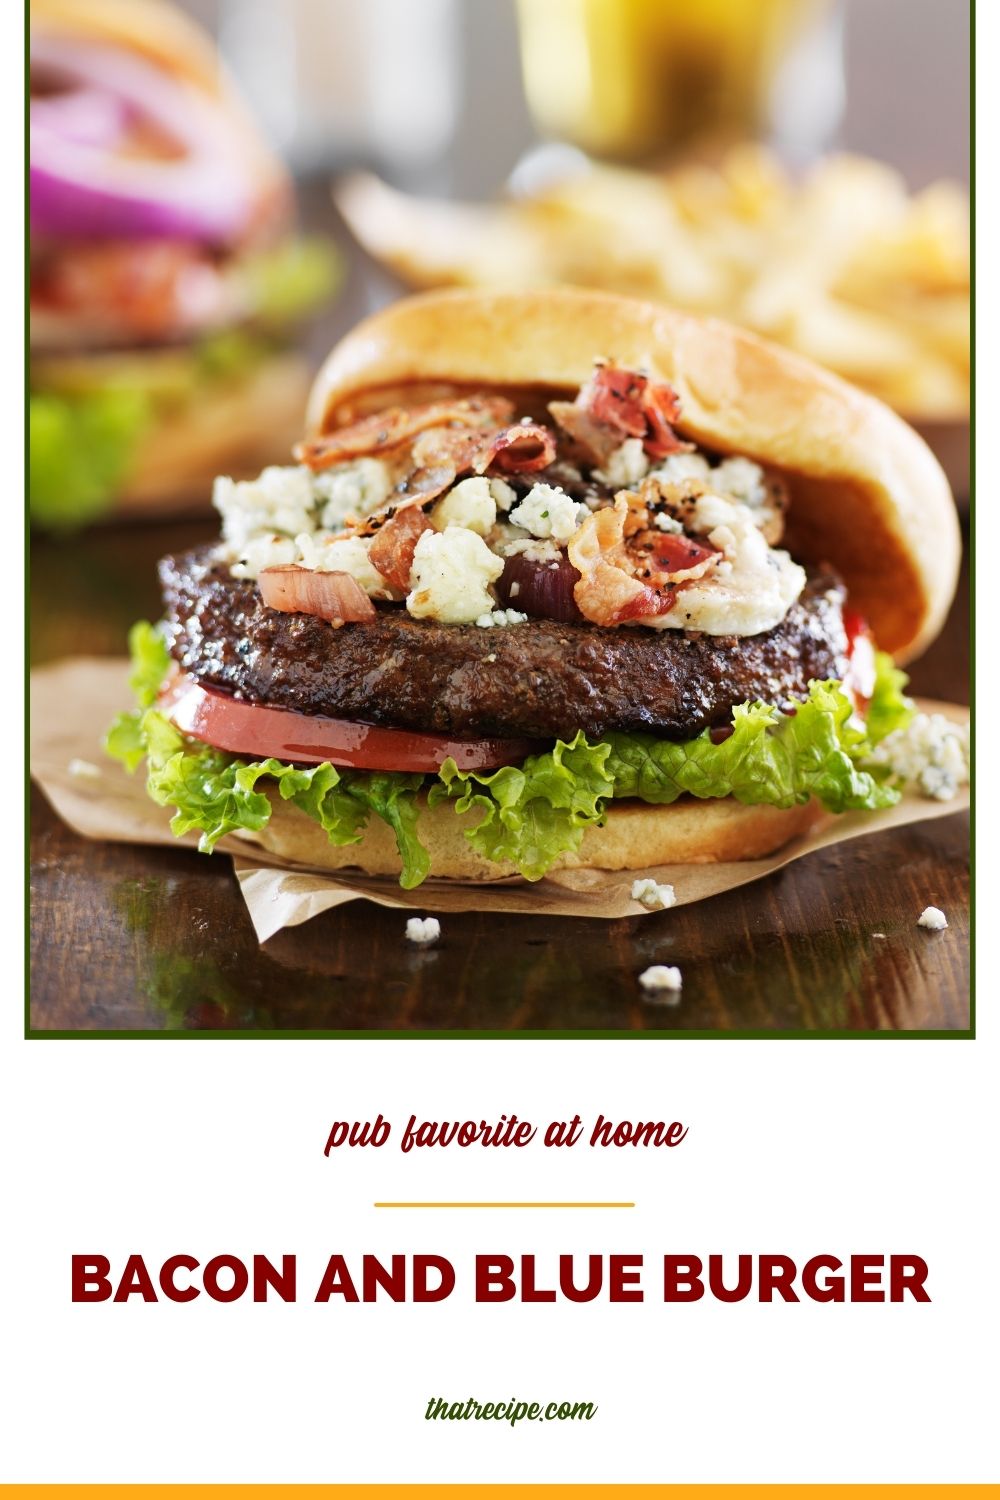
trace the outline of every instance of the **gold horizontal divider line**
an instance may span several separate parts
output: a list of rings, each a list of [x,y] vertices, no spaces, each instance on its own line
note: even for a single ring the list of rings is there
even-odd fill
[[[373,1207],[388,1209],[629,1209],[635,1207],[635,1203],[630,1201],[375,1201]]]

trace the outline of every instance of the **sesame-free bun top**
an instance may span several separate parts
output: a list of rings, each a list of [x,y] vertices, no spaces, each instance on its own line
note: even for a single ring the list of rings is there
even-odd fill
[[[222,104],[239,131],[250,172],[268,212],[286,212],[292,197],[286,170],[263,139],[221,61],[212,37],[170,0],[30,0],[31,30],[62,38],[77,37],[90,44],[120,48],[139,55],[171,75],[211,95]]]
[[[806,360],[732,325],[640,301],[594,291],[561,288],[519,292],[453,291],[403,298],[361,323],[334,348],[312,386],[307,422],[310,435],[333,430],[371,412],[456,391],[497,390],[519,394],[541,410],[548,399],[573,394],[588,377],[598,356],[671,383],[681,400],[679,434],[721,454],[742,454],[782,473],[791,499],[784,543],[799,561],[833,564],[848,585],[852,603],[870,621],[879,645],[905,660],[919,654],[938,633],[954,594],[960,558],[960,536],[955,507],[944,473],[924,441],[888,407]]]

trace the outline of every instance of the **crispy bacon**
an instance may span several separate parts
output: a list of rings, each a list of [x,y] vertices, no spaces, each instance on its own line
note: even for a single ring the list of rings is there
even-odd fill
[[[603,507],[589,515],[568,545],[568,558],[580,576],[574,587],[574,600],[581,614],[597,625],[612,626],[631,620],[667,613],[674,603],[673,590],[662,591],[635,577],[624,533],[629,508],[624,496],[619,496],[613,507]]]
[[[534,423],[522,423],[506,428],[494,435],[484,455],[474,466],[479,474],[491,469],[501,473],[531,473],[545,468],[555,460],[557,451],[555,434],[545,425]]]
[[[650,430],[644,444],[647,453],[652,457],[665,457],[672,453],[692,450],[694,445],[684,441],[675,433],[671,424],[680,419],[680,401],[674,389],[665,383],[647,385],[644,395],[643,408]]]
[[[446,465],[414,468],[397,488],[396,492],[402,502],[414,501],[422,505],[436,498],[455,483],[456,475],[454,468]]]
[[[387,520],[375,537],[368,553],[372,564],[394,589],[404,593],[408,590],[415,549],[420,536],[433,527],[419,505],[411,503],[402,506]]]
[[[574,587],[574,599],[581,614],[596,624],[608,626],[668,613],[674,605],[678,584],[703,575],[717,565],[722,553],[687,537],[664,534],[652,529],[631,529],[647,515],[637,497],[621,491],[612,507],[603,507],[589,515],[568,545],[568,558],[581,577]]]
[[[552,401],[548,408],[557,424],[573,441],[579,449],[584,461],[598,467],[603,466],[620,445],[622,440],[618,431],[597,421],[588,410],[574,402]]]
[[[411,408],[394,407],[362,419],[346,427],[299,444],[293,452],[297,460],[316,470],[322,470],[354,458],[389,453],[430,428],[454,426],[461,428],[491,428],[510,417],[513,411],[512,402],[502,397],[481,395],[431,403]]]
[[[442,428],[436,427],[421,434],[413,445],[412,460],[417,469],[449,469],[453,476],[471,472],[491,441],[494,429],[485,432],[476,429]]]
[[[653,383],[644,375],[609,365],[598,366],[573,403],[552,401],[548,408],[559,425],[581,448],[593,464],[602,466],[626,438],[641,438],[650,457],[663,457],[672,452],[689,451],[693,446],[679,439],[670,424],[680,419],[680,404],[676,393],[667,383]]]
[[[615,615],[612,623],[619,625],[635,620],[658,616],[669,612],[673,607],[676,600],[676,590],[668,587],[659,589],[645,584],[632,598],[619,609]]]
[[[646,376],[608,365],[596,367],[589,381],[581,390],[579,398],[598,422],[613,428],[627,437],[645,437],[647,428],[645,412],[645,397],[649,382]]]
[[[639,532],[632,546],[633,557],[641,577],[647,573],[658,580],[665,578],[674,583],[701,577],[718,563],[720,554],[716,548],[701,543],[683,534],[672,534],[650,529]]]

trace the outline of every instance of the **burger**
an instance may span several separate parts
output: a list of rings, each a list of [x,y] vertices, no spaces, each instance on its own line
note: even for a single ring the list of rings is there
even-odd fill
[[[361,324],[334,349],[314,384],[294,465],[267,468],[253,481],[215,480],[219,543],[161,561],[164,620],[132,630],[137,709],[112,727],[108,748],[133,769],[145,760],[149,795],[173,809],[176,834],[197,830],[206,851],[226,834],[241,834],[285,861],[399,877],[410,888],[429,875],[475,882],[573,867],[612,870],[765,856],[828,815],[885,808],[900,796],[892,769],[875,748],[911,715],[897,658],[914,656],[936,635],[955,589],[960,537],[948,485],[927,446],[890,410],[809,363],[731,326],[608,294],[556,289],[521,293],[446,292],[401,300]]]
[[[333,262],[327,245],[297,238],[291,228],[291,190],[284,170],[265,146],[220,67],[211,41],[164,0],[32,0],[30,74],[30,496],[34,520],[52,526],[76,526],[117,507],[145,511],[206,499],[214,474],[229,468],[249,475],[287,451],[299,432],[310,374],[287,344],[297,321],[326,297],[333,283]]]

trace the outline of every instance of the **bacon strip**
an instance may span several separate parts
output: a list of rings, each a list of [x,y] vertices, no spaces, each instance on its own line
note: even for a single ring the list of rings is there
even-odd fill
[[[512,403],[506,397],[482,396],[436,402],[410,408],[394,407],[372,415],[339,430],[299,444],[294,451],[296,460],[318,471],[355,458],[390,452],[430,428],[452,425],[469,428],[492,427],[510,417],[513,411]]]
[[[495,435],[481,460],[474,464],[477,473],[482,473],[492,468],[500,473],[531,473],[545,468],[555,460],[557,451],[555,434],[546,426],[535,423],[521,423],[504,429]]]
[[[599,422],[583,407],[574,402],[554,401],[549,403],[548,409],[559,427],[577,444],[585,460],[597,467],[603,466],[621,444],[621,435],[617,430]]]
[[[680,418],[680,405],[676,392],[666,383],[651,383],[646,376],[613,366],[598,366],[589,380],[581,389],[575,402],[551,402],[548,408],[559,425],[577,442],[592,463],[602,466],[626,438],[641,438],[650,457],[663,457],[672,452],[689,451],[693,445],[681,441],[670,424]]]
[[[418,504],[410,503],[399,508],[385,523],[375,537],[369,550],[369,557],[372,564],[393,588],[401,592],[408,590],[415,549],[420,536],[426,531],[432,529],[430,522]]]
[[[412,449],[412,461],[417,469],[449,469],[454,476],[471,472],[492,439],[494,428],[485,433],[479,430],[444,428],[434,428],[418,437]]]
[[[580,393],[581,404],[585,404],[595,420],[631,437],[645,437],[647,425],[644,406],[648,380],[646,376],[608,365],[598,367]]]
[[[649,384],[644,395],[643,409],[651,430],[643,443],[647,453],[652,457],[664,457],[672,453],[692,450],[694,445],[681,440],[670,425],[680,419],[680,403],[676,393],[668,384]]]
[[[647,514],[636,496],[620,491],[613,507],[605,506],[590,514],[568,544],[568,558],[580,576],[574,587],[574,600],[581,614],[596,624],[610,626],[667,613],[674,607],[678,586],[713,569],[721,558],[721,552],[685,536],[675,536],[650,529],[629,530]]]

